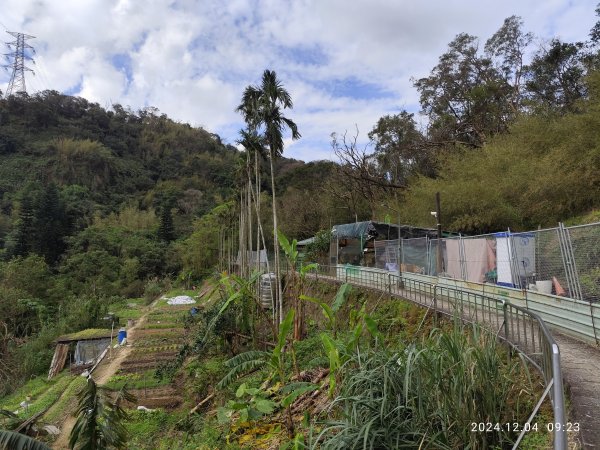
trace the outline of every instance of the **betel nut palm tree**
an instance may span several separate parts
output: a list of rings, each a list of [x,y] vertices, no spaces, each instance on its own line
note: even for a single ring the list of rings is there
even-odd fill
[[[299,139],[301,136],[295,123],[290,119],[284,116],[283,110],[294,106],[289,93],[278,79],[275,71],[265,70],[260,85],[246,87],[243,94],[241,103],[236,110],[242,114],[250,131],[257,131],[263,135],[267,145],[269,154],[272,195],[273,225],[274,241],[275,271],[277,282],[277,290],[276,294],[279,316],[279,322],[283,321],[281,274],[279,251],[278,230],[274,170],[274,159],[281,156],[284,150],[283,133],[287,127],[291,132],[293,140]]]

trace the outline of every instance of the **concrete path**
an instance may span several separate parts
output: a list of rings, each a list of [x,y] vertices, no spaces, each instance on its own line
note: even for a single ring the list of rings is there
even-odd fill
[[[579,444],[586,449],[600,449],[600,349],[554,331],[550,330],[553,338],[559,347],[561,359],[561,369],[565,386],[571,402],[571,409],[568,413],[567,422],[579,423],[579,437],[580,443],[569,442],[569,448],[578,448]],[[375,286],[367,280],[356,281],[348,280],[351,284],[379,291],[389,292],[395,297],[408,300],[426,307],[431,307],[433,302],[431,297],[420,293],[419,294],[395,287],[383,289],[379,286]],[[532,342],[534,347],[531,353],[536,354],[535,342],[540,342],[537,327],[521,327],[520,332],[515,334],[517,324],[508,322],[512,329],[512,338],[531,350]],[[495,330],[501,329],[503,322],[503,317],[493,312],[481,314],[481,309],[476,321],[486,324]],[[438,311],[453,315],[453,310],[443,302],[438,302]],[[343,281],[334,277],[318,275],[318,279],[339,283]],[[474,320],[476,316],[472,314],[466,320]],[[569,439],[572,440],[576,433],[569,433]]]
[[[600,350],[587,344],[555,332],[551,332],[559,347],[561,355],[561,366],[564,380],[571,402],[572,413],[570,418],[572,422],[577,422],[581,425],[580,437],[583,448],[590,449],[600,449]]]

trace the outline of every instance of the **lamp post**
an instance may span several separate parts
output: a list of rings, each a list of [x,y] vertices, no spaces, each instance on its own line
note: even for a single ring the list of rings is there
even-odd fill
[[[441,212],[440,194],[438,191],[435,196],[436,202],[436,211],[431,213],[436,219],[437,235],[438,240],[437,245],[437,256],[436,267],[437,275],[439,276],[443,269],[442,260],[442,250],[441,246],[442,240]]]

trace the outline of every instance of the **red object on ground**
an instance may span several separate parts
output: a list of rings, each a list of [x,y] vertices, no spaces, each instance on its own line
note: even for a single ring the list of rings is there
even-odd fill
[[[556,295],[561,296],[565,296],[566,294],[566,292],[562,287],[556,277],[553,277],[552,279],[554,288]]]

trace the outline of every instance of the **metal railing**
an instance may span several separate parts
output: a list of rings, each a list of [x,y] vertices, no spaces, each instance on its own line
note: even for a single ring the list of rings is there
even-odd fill
[[[391,296],[403,298],[442,314],[460,317],[463,321],[480,323],[512,349],[519,352],[542,375],[545,389],[517,440],[513,448],[517,448],[546,397],[549,396],[552,403],[554,419],[552,429],[554,437],[554,449],[562,450],[567,448],[567,441],[564,394],[561,369],[559,348],[541,317],[532,311],[504,300],[481,293],[405,277],[383,270],[352,266],[320,266],[313,272],[316,279],[339,282],[345,282],[365,288],[385,292]]]

